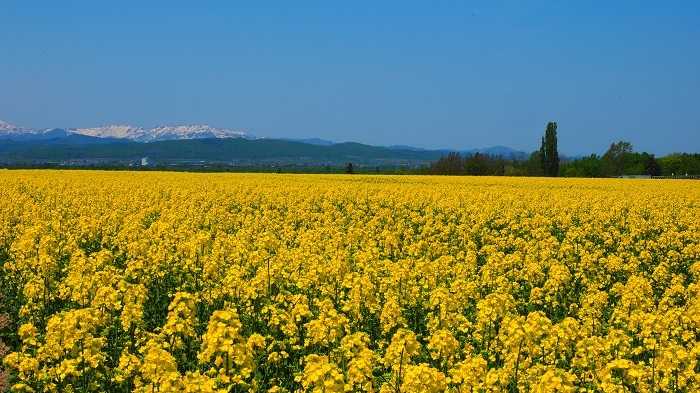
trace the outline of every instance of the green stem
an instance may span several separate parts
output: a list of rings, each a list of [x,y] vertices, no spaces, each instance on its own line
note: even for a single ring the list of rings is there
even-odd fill
[[[515,369],[515,376],[514,383],[512,391],[517,392],[515,393],[519,392],[518,386],[519,372],[519,364],[521,351],[524,339],[521,339],[520,344],[519,342],[518,353],[516,358]]]

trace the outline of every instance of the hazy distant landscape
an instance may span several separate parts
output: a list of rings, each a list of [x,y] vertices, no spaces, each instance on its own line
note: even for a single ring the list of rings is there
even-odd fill
[[[307,139],[303,140],[287,138],[277,139],[253,136],[244,132],[227,130],[201,125],[169,127],[161,126],[150,130],[129,126],[112,126],[84,129],[50,129],[38,130],[9,124],[0,121],[0,163],[6,166],[28,165],[34,163],[94,164],[107,163],[118,165],[159,165],[204,163],[211,164],[225,164],[246,166],[263,165],[345,166],[349,162],[362,166],[392,165],[414,166],[427,165],[454,150],[430,150],[407,146],[373,146],[352,142],[337,143],[319,139]],[[477,153],[525,160],[529,154],[503,146],[495,146],[490,148],[459,151],[465,155]]]
[[[0,121],[0,166],[10,168],[75,168],[183,170],[251,172],[332,173],[403,173],[444,175],[547,176],[580,177],[654,176],[673,177],[697,177],[700,173],[700,154],[678,153],[656,158],[652,153],[635,151],[632,143],[625,141],[613,142],[604,155],[591,154],[572,157],[556,155],[556,169],[546,175],[541,160],[542,151],[526,152],[503,146],[466,150],[431,150],[406,145],[374,146],[353,142],[338,143],[318,138],[299,139],[257,137],[242,131],[227,130],[206,125],[160,126],[148,130],[126,125],[115,125],[82,129],[71,128],[65,129],[54,128],[39,130],[10,124]]]

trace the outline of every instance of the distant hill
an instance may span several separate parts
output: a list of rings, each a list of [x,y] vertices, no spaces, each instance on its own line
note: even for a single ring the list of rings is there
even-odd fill
[[[404,145],[394,145],[390,146],[385,146],[386,148],[394,150],[401,150],[420,151],[428,151],[428,149],[420,148]],[[445,151],[443,150],[438,150],[441,151]]]
[[[13,125],[0,121],[0,162],[54,162],[84,160],[89,161],[138,162],[145,156],[153,163],[167,163],[191,161],[224,162],[245,165],[275,165],[284,164],[307,165],[343,165],[349,162],[359,165],[413,165],[428,164],[449,153],[453,150],[430,150],[402,145],[379,147],[350,142],[338,143],[317,138],[303,139],[282,138],[278,139],[256,137],[241,131],[234,131],[203,125],[171,126],[159,126],[149,130],[126,125],[113,125],[102,127],[77,129],[67,128],[58,128],[39,130]],[[528,155],[503,146],[496,146],[491,148],[459,151],[462,155],[482,154],[501,155],[506,159],[526,157]]]
[[[69,136],[69,137],[38,141],[21,142],[9,140],[0,140],[0,161],[66,161],[77,160],[118,161],[122,162],[138,160],[142,157],[148,157],[152,163],[166,163],[192,161],[227,162],[241,164],[282,164],[291,163],[301,165],[343,165],[349,161],[357,165],[403,164],[425,164],[439,159],[442,153],[431,151],[419,152],[407,150],[397,150],[354,143],[342,143],[325,146],[299,142],[270,139],[261,139],[251,140],[240,138],[178,140],[143,143],[124,141],[112,141],[108,143],[98,143],[97,138]]]
[[[317,138],[299,139],[289,138],[273,138],[276,139],[286,141],[298,142],[316,145],[323,146],[330,146],[335,144],[337,143],[327,140],[325,140]]]

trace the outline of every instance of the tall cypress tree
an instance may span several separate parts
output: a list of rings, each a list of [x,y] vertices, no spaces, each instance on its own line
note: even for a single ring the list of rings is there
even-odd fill
[[[539,157],[540,161],[540,174],[543,176],[547,176],[547,168],[546,151],[546,147],[545,138],[546,137],[542,136],[541,146],[539,151],[540,155]]]
[[[548,174],[549,176],[554,177],[558,176],[559,166],[560,160],[558,152],[557,127],[556,122],[549,122],[546,130],[547,150],[547,156],[549,173]]]
[[[540,149],[540,156],[542,171],[544,176],[554,177],[558,176],[559,166],[560,161],[558,153],[557,140],[557,126],[556,122],[549,122],[547,126],[545,134],[542,138],[542,143]]]

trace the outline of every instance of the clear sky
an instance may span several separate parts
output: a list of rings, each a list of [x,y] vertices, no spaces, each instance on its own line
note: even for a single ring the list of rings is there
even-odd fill
[[[268,137],[316,138],[380,145],[400,144],[426,148],[471,149],[502,145],[527,151],[537,150],[548,121],[558,122],[559,152],[566,155],[604,153],[613,141],[630,141],[635,150],[664,155],[677,151],[700,152],[700,2],[696,1],[298,1],[1,1],[0,6],[0,121],[36,128],[65,127],[82,128],[121,123],[148,128],[158,125],[206,124]]]

